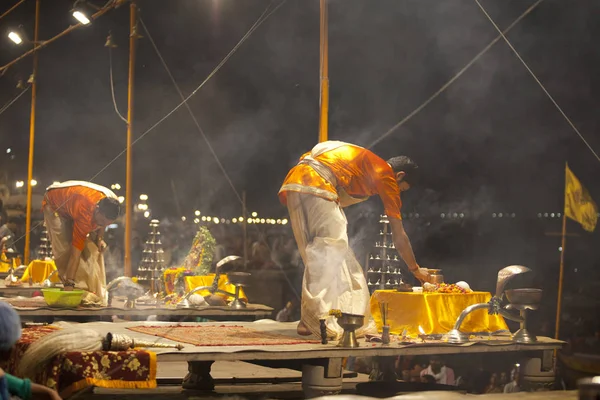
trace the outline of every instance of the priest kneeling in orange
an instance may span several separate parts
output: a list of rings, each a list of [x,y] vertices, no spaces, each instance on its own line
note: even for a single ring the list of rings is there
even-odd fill
[[[375,328],[369,313],[369,292],[363,270],[348,245],[347,221],[342,208],[365,200],[371,195],[379,195],[390,222],[394,243],[400,255],[412,273],[421,281],[429,281],[429,274],[416,261],[410,242],[402,223],[400,193],[409,189],[418,177],[418,166],[406,156],[396,157],[386,161],[365,148],[338,141],[328,141],[317,144],[312,150],[301,157],[299,163],[290,170],[279,192],[280,201],[287,206],[295,238],[305,266],[302,289],[301,316],[298,333],[319,335],[320,327],[319,319],[327,318],[327,335],[337,340],[344,332],[334,319],[325,317],[331,309],[338,309],[345,313],[365,315],[365,326],[357,331],[359,335]]]
[[[68,181],[62,183],[58,183],[48,187],[43,202],[44,220],[50,239],[57,269],[66,290],[72,290],[76,285],[93,293],[103,299],[106,280],[102,251],[107,247],[102,238],[106,227],[119,217],[120,204],[115,194],[110,190],[102,186],[82,181]]]

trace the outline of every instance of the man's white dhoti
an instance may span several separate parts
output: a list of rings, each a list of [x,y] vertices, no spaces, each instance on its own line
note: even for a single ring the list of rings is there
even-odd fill
[[[106,275],[103,257],[95,243],[87,238],[76,274],[75,281],[77,288],[85,289],[95,294],[102,299],[105,299]],[[65,276],[72,245],[72,235],[73,225],[72,221],[61,218],[50,206],[46,205],[43,210],[45,224],[50,240],[56,266],[60,276]]]
[[[289,191],[287,195],[287,203],[291,224],[300,253],[305,265],[302,288],[301,321],[313,334],[320,335],[320,319],[326,319],[328,336],[338,340],[344,332],[333,317],[328,316],[329,310],[338,309],[343,312],[365,316],[365,325],[357,331],[358,336],[372,330],[376,332],[374,323],[370,316],[368,287],[363,271],[349,246],[347,232],[347,222],[344,212],[338,203],[308,194]]]

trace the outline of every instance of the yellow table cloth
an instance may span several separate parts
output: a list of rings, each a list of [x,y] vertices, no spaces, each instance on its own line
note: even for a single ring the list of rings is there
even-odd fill
[[[10,261],[3,252],[1,253],[0,254],[0,273],[8,273],[11,267],[14,269],[18,267],[20,264],[20,258],[16,257],[11,260]]]
[[[33,283],[42,283],[51,273],[57,269],[55,264],[53,260],[32,260],[29,265],[23,274],[21,281],[24,282],[28,282],[30,275]],[[58,274],[54,274],[50,280],[54,283],[59,283],[60,281]]]
[[[185,276],[185,287],[186,293],[193,289],[200,286],[211,286],[214,280],[215,274],[207,274],[209,275],[197,276]],[[222,274],[219,279],[218,286],[219,289],[226,291],[230,293],[235,293],[235,286],[227,283],[228,281],[226,274]],[[201,290],[195,294],[205,296],[211,295],[208,290]],[[242,288],[240,288],[240,299],[241,299],[247,302],[248,300]],[[221,293],[216,293],[226,299],[228,296]]]
[[[382,332],[382,322],[379,305],[380,302],[388,302],[388,324],[392,334],[401,334],[406,329],[408,335],[415,337],[419,334],[418,326],[421,326],[426,334],[443,334],[451,330],[462,311],[469,305],[488,302],[492,295],[488,292],[473,292],[468,294],[422,293],[413,293],[399,292],[392,290],[380,290],[373,293],[370,300],[370,308],[379,332]],[[502,316],[496,315],[489,315],[486,309],[481,309],[473,312],[467,316],[461,326],[461,332],[492,332],[508,328]]]

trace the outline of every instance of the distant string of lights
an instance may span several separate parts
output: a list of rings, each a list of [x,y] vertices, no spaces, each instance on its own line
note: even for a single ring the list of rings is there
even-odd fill
[[[244,216],[230,218],[208,215],[202,215],[201,210],[194,210],[194,218],[190,220],[196,224],[244,224]],[[402,218],[406,220],[413,219],[429,219],[436,216],[446,220],[471,218],[467,212],[454,211],[456,212],[448,212],[432,215],[423,215],[419,213],[402,213]],[[285,218],[267,218],[259,217],[257,212],[252,212],[246,222],[249,224],[286,225],[290,222]],[[140,194],[139,197],[140,202],[134,205],[134,210],[138,212],[142,212],[145,218],[151,218],[151,211],[148,204],[149,196],[146,194]],[[513,219],[517,218],[517,214],[513,212],[494,212],[487,214],[478,214],[480,218],[488,216],[494,219]],[[537,218],[541,219],[550,218],[548,219],[560,218],[564,215],[560,212],[537,212]],[[123,187],[118,183],[110,185],[110,189],[117,192]],[[15,187],[18,189],[25,187],[25,181],[20,180],[15,182]],[[126,197],[122,196],[117,196],[120,203],[124,203]],[[36,186],[40,183],[35,179],[31,179],[32,186]],[[182,216],[180,221],[185,222],[189,219],[185,216]],[[7,149],[7,153],[11,153],[11,149]],[[53,184],[58,184],[58,181],[54,181]],[[600,212],[597,216],[600,217]]]
[[[236,218],[229,218],[206,216],[197,216],[192,220],[196,224],[202,224],[200,223],[209,224],[244,224],[244,217],[241,216]],[[285,218],[281,219],[267,218],[258,218],[257,213],[252,213],[252,215],[257,217],[252,217],[248,218],[246,222],[249,224],[253,224],[260,225],[258,224],[277,225],[287,225],[289,221]],[[185,222],[188,219],[182,215],[181,220]]]

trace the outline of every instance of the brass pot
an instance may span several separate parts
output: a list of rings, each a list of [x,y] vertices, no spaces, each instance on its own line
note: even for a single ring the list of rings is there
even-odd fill
[[[435,284],[439,284],[444,283],[444,277],[441,269],[427,269],[427,270],[430,275],[430,283]]]

